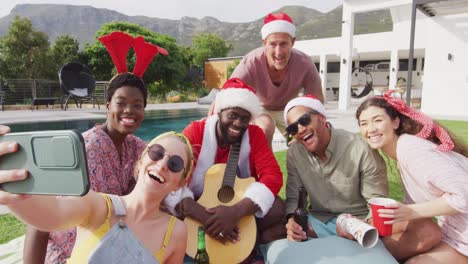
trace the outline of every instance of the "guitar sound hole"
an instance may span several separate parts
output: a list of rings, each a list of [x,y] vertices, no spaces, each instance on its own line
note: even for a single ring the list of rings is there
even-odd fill
[[[217,197],[218,195],[218,200],[222,202],[223,203],[227,203],[231,201],[234,197],[234,191],[232,187],[228,186],[223,186],[218,192]]]

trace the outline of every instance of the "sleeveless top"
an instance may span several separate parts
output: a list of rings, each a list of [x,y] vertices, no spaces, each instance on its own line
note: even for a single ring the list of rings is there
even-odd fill
[[[103,224],[98,228],[86,239],[81,243],[75,247],[70,258],[68,259],[67,263],[83,263],[85,259],[87,263],[162,263],[164,259],[166,251],[176,220],[174,216],[171,217],[169,223],[164,239],[162,247],[158,251],[153,254],[146,248],[126,226],[121,220],[112,227],[110,226],[111,206],[112,202],[116,216],[122,216],[126,215],[125,208],[119,196],[114,195],[102,194],[105,198],[108,211],[106,218]]]

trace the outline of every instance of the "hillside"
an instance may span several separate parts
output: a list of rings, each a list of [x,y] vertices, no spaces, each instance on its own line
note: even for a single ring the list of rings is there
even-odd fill
[[[212,17],[205,17],[201,19],[189,17],[183,17],[179,20],[162,19],[143,16],[128,16],[112,10],[85,6],[44,4],[20,4],[13,9],[10,14],[0,19],[0,36],[6,34],[9,25],[15,16],[27,17],[31,20],[35,28],[46,33],[52,42],[60,35],[68,34],[76,37],[83,48],[86,42],[94,42],[94,33],[105,23],[116,21],[122,21],[139,24],[150,29],[176,38],[179,44],[187,46],[191,45],[192,37],[203,32],[218,34],[234,46],[234,50],[230,52],[231,56],[243,55],[250,50],[261,45],[260,32],[263,21],[263,17],[249,23],[232,23],[224,22]],[[341,6],[327,13],[322,13],[313,9],[300,6],[287,6],[277,10],[288,13],[293,19],[297,27],[297,40],[335,37],[341,34],[342,7]],[[389,10],[357,14],[355,21],[355,34],[372,33],[392,30],[392,22]]]

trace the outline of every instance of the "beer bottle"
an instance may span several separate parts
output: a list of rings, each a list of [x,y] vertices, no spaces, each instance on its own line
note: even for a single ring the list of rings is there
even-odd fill
[[[308,235],[308,212],[306,209],[306,196],[307,194],[304,187],[303,186],[299,188],[299,193],[298,206],[296,210],[294,212],[294,221],[299,224],[306,233],[307,237]],[[308,239],[306,239],[302,241],[306,241]]]
[[[209,264],[209,257],[205,247],[205,231],[203,227],[199,225],[198,230],[198,241],[197,252],[194,261],[195,264]]]

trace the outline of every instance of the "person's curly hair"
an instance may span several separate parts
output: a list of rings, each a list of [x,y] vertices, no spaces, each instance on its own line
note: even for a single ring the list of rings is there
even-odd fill
[[[116,90],[124,86],[134,87],[138,89],[142,92],[144,99],[144,107],[146,107],[147,103],[147,98],[148,94],[145,85],[144,81],[138,76],[132,73],[128,72],[124,73],[118,74],[111,79],[108,86],[107,93],[107,97],[105,101],[110,102]]]

